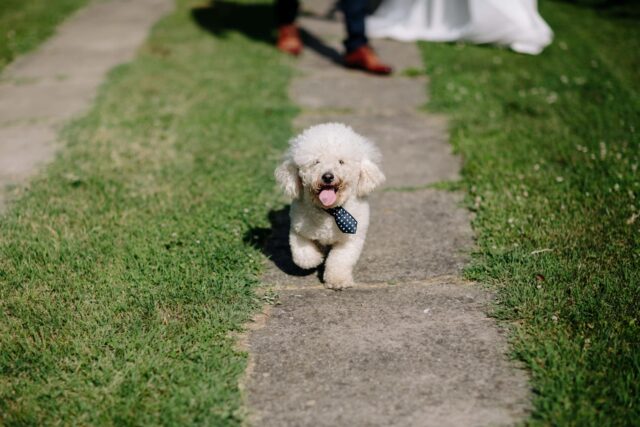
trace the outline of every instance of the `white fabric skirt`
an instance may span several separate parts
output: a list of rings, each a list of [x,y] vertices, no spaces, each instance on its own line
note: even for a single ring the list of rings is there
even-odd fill
[[[516,52],[531,54],[538,54],[552,41],[553,32],[537,11],[537,0],[385,0],[372,16],[366,19],[367,36],[374,38],[389,38],[404,41],[426,40],[431,41],[450,41],[463,40],[481,44],[492,43],[508,46]]]

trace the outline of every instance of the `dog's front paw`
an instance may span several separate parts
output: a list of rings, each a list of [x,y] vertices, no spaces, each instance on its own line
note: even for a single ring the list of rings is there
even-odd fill
[[[351,287],[355,284],[352,277],[351,273],[339,273],[326,271],[324,279],[324,284],[326,288],[331,289],[338,290]]]
[[[318,267],[322,263],[324,258],[324,254],[317,248],[317,246],[310,242],[310,243],[303,246],[292,247],[292,255],[294,263],[298,266],[303,269],[310,269]]]
[[[324,284],[325,288],[333,290],[340,290],[352,287],[355,284],[352,282],[342,284],[325,282]]]

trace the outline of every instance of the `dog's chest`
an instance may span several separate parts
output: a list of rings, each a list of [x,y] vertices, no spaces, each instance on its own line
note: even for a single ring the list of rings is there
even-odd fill
[[[335,218],[325,212],[315,209],[313,210],[292,206],[291,217],[291,225],[294,230],[301,235],[309,239],[317,241],[324,245],[331,245],[345,238],[345,234],[339,230],[335,222]]]

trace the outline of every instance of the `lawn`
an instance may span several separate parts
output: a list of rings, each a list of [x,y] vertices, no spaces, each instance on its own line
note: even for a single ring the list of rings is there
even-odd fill
[[[266,214],[277,200],[271,172],[290,135],[290,122],[295,112],[285,95],[290,66],[271,46],[270,2],[246,6],[227,3],[217,14],[206,8],[193,9],[200,1],[180,0],[176,12],[159,22],[133,62],[112,71],[92,110],[63,131],[64,150],[0,220],[0,425],[221,425],[236,425],[242,417],[238,380],[246,365],[245,355],[235,350],[230,332],[239,330],[259,303],[253,291],[262,259],[258,251],[243,243],[243,236],[251,227],[266,226]],[[247,25],[247,34],[235,29]]]
[[[432,95],[429,109],[447,113],[452,119],[452,142],[465,159],[463,184],[468,193],[468,206],[477,213],[474,223],[477,239],[477,252],[466,276],[492,286],[499,293],[494,315],[511,325],[514,354],[530,368],[534,393],[534,411],[529,421],[530,425],[636,425],[640,419],[640,219],[640,73],[640,6],[631,2],[580,2],[542,1],[539,10],[556,33],[554,44],[538,57],[519,55],[500,48],[457,44],[421,43]]]
[[[254,227],[266,226],[267,212],[278,203],[271,171],[284,147],[295,111],[285,96],[290,68],[271,46],[271,2],[219,2],[215,13],[197,0],[179,0],[177,10],[157,25],[135,61],[112,72],[91,112],[69,125],[62,135],[66,148],[0,220],[0,425],[95,424],[159,425],[236,425],[243,416],[238,380],[245,367],[246,357],[235,349],[230,333],[238,330],[260,303],[253,291],[262,256],[242,239]],[[556,32],[555,43],[538,57],[521,56],[502,49],[461,44],[422,44],[432,98],[428,108],[447,113],[452,119],[452,143],[465,159],[463,184],[469,207],[476,212],[477,251],[467,276],[493,287],[499,293],[494,315],[511,326],[514,354],[530,368],[535,395],[531,425],[634,425],[640,417],[640,183],[637,167],[640,162],[640,9],[631,2],[615,2],[613,7],[543,0],[540,11]],[[50,33],[56,22],[84,1],[69,0],[43,5],[12,0],[0,6],[0,67]],[[40,11],[17,19],[21,9]]]
[[[34,48],[45,39],[52,34],[58,24],[71,13],[87,2],[87,0],[58,0],[54,1],[32,0],[1,0],[0,5],[0,71],[18,55],[26,52]]]

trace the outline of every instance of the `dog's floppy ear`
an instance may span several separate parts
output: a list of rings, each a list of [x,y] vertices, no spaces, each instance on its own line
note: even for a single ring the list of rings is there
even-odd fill
[[[377,165],[369,159],[363,159],[361,163],[361,167],[357,189],[358,196],[366,196],[385,181],[385,176]]]
[[[300,195],[301,191],[301,182],[296,164],[290,159],[287,159],[275,169],[275,176],[276,180],[283,190],[285,194],[293,199],[297,199]]]

